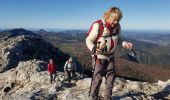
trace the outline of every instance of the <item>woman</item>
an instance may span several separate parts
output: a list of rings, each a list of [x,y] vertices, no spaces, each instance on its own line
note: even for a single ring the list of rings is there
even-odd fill
[[[86,44],[89,50],[92,51],[96,44],[99,43],[101,44],[96,48],[95,53],[95,60],[93,60],[95,64],[94,65],[94,71],[93,75],[92,80],[90,91],[90,98],[93,100],[97,100],[98,98],[99,89],[102,82],[102,78],[104,75],[106,79],[105,82],[105,93],[104,100],[111,100],[112,92],[113,85],[115,77],[115,68],[114,55],[116,48],[117,44],[120,44],[125,48],[131,49],[132,47],[132,43],[124,41],[123,42],[120,38],[121,28],[119,23],[122,17],[122,13],[119,8],[115,7],[111,7],[108,11],[105,12],[103,18],[100,20],[94,22],[91,27],[88,33],[86,40]]]

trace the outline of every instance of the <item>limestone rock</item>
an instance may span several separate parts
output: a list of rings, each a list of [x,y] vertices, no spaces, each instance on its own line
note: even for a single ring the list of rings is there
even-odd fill
[[[46,61],[47,62],[50,58],[54,58],[56,60],[60,61],[59,57],[60,55],[58,49],[54,48],[50,43],[44,41],[41,37],[34,33],[33,32],[22,29],[15,29],[7,31],[0,33],[3,34],[9,34],[6,36],[4,36],[3,40],[1,37],[0,48],[0,72],[3,72],[12,68],[14,68],[18,65],[20,61],[25,61],[33,59],[37,59],[39,60]],[[38,71],[44,71],[47,69],[43,67],[45,65],[42,65],[37,68]]]

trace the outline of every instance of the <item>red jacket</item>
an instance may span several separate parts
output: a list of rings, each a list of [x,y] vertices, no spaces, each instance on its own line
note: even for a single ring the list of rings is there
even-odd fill
[[[48,66],[48,72],[51,73],[55,73],[56,71],[56,67],[53,63],[49,63]]]

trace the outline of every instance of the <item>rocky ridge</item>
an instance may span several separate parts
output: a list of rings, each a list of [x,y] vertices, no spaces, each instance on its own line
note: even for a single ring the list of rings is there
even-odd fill
[[[51,58],[55,59],[55,61],[62,62],[62,60],[63,60],[65,55],[58,49],[57,48],[53,48],[55,47],[49,43],[45,41],[39,36],[36,34],[26,30],[22,29],[12,29],[14,30],[5,31],[0,34],[0,55],[0,72],[6,71],[12,68],[14,68],[18,65],[20,61],[27,61],[33,59],[37,59],[46,62]],[[61,58],[62,55],[63,59],[58,59]],[[47,70],[42,68],[41,68],[43,70]]]
[[[64,73],[62,72],[57,72],[58,76],[57,74],[56,82],[52,84],[50,84],[47,71],[44,71],[40,72],[36,71],[37,66],[43,62],[38,60],[34,59],[24,62],[20,62],[16,68],[10,70],[3,73],[1,73],[0,82],[0,98],[3,100],[56,100],[89,100],[88,93],[91,80],[91,78],[85,77],[82,79],[77,80],[77,79],[74,80],[70,83],[64,80]],[[116,78],[114,85],[113,92],[113,97],[112,95],[113,100],[149,100],[166,99],[170,99],[170,80],[166,81],[167,82],[159,81],[157,83],[153,83],[134,81],[126,80],[122,78]],[[104,94],[104,80],[101,86],[100,96],[101,100]],[[77,75],[79,75],[78,72]]]

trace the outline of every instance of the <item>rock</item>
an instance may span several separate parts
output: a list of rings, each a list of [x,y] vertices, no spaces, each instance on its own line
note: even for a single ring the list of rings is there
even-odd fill
[[[44,62],[43,63],[39,63],[36,69],[36,71],[41,72],[42,71],[46,71],[47,70],[47,66],[48,64]]]
[[[45,62],[43,61],[38,60],[34,59],[33,60],[22,62],[19,63],[16,69],[17,73],[16,77],[18,81],[29,81],[33,82],[44,83],[49,82],[47,81],[48,79],[48,73],[46,72],[38,72],[36,69],[39,64],[45,64]],[[46,65],[45,67],[47,67]]]
[[[22,29],[13,29],[15,30],[11,30],[3,32],[5,34],[10,34],[5,37],[7,39],[1,40],[0,44],[0,48],[2,48],[0,51],[0,72],[3,72],[12,68],[16,68],[20,61],[25,61],[35,59],[41,60],[47,62],[43,64],[39,64],[36,70],[39,71],[45,71],[47,68],[43,66],[46,66],[49,59],[52,58],[56,60],[54,61],[61,61],[60,58],[60,56],[62,52],[55,48],[49,43],[44,41],[41,37],[34,33],[33,32]]]
[[[48,100],[57,100],[57,96],[54,92],[54,94],[48,94],[45,99]]]
[[[11,70],[6,72],[11,72],[15,73],[16,71],[19,72],[21,71],[27,73],[27,76],[29,81],[24,81],[16,83],[15,84],[12,89],[5,89],[10,90],[4,96],[2,92],[1,94],[1,98],[10,99],[21,99],[21,98],[26,100],[29,99],[34,99],[51,100],[49,99],[58,100],[89,100],[88,93],[91,81],[91,78],[85,78],[81,80],[79,80],[75,83],[67,83],[64,81],[57,80],[57,82],[51,85],[48,81],[48,73],[44,72],[36,72],[36,68],[35,65],[42,61],[36,60],[32,60],[25,62],[21,62],[16,69],[17,70]],[[166,92],[167,94],[169,90],[169,86],[167,83],[164,89],[160,84],[151,84],[146,82],[142,82],[126,80],[122,78],[117,78],[116,77],[114,86],[112,99],[125,100],[153,100],[158,99],[169,98],[168,94],[165,95]],[[102,98],[104,94],[104,80],[102,84],[100,90],[101,90],[99,94],[100,98]],[[58,78],[65,74],[61,72],[60,72],[58,72]],[[19,77],[18,78],[17,76],[16,81],[21,81]],[[144,92],[144,87],[147,88],[148,86],[148,91],[151,91],[149,92],[148,93],[146,88]],[[152,88],[159,88],[159,91],[154,91],[156,90]],[[5,77],[4,72],[1,76]],[[23,66],[22,68],[20,65],[21,63]],[[158,94],[159,98],[156,96]],[[36,79],[40,79],[41,80],[36,80]],[[0,78],[3,79],[5,78]],[[8,81],[10,80],[5,80]]]
[[[12,88],[8,86],[4,88],[3,91],[4,92],[9,92],[11,89]]]

